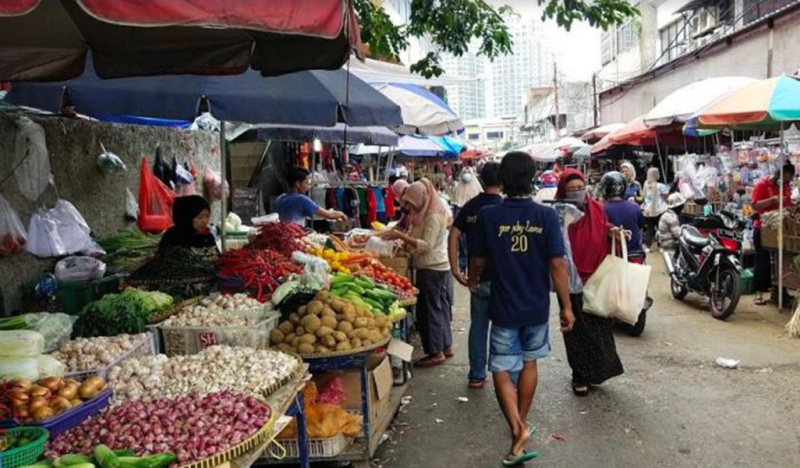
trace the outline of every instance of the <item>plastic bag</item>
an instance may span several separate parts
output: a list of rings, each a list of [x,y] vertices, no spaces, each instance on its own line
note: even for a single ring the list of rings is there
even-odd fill
[[[139,215],[137,220],[137,224],[140,229],[145,232],[157,233],[162,232],[172,226],[172,207],[174,200],[175,194],[151,173],[146,159],[143,158],[140,173],[140,183],[138,200],[139,208]]]
[[[79,318],[63,313],[57,313],[39,312],[37,313],[31,313],[20,316],[25,321],[25,329],[38,332],[43,336],[45,341],[44,352],[49,353],[58,350],[69,341],[75,321]]]
[[[27,234],[28,240],[26,245],[27,251],[38,257],[43,258],[62,256],[67,254],[65,247],[59,234],[57,222],[53,219],[49,211],[43,208],[36,211],[32,216],[29,225]]]
[[[204,170],[203,181],[203,185],[206,196],[209,200],[218,201],[222,199],[223,195],[223,186],[221,176],[217,173],[206,166]],[[227,184],[225,184],[224,193],[226,198],[229,191]]]
[[[129,188],[126,188],[126,215],[129,219],[136,220],[139,214],[139,206],[136,198],[130,190]]]
[[[319,390],[317,401],[319,403],[341,406],[344,402],[346,397],[346,393],[344,379],[342,376],[338,375],[328,380]]]
[[[37,371],[40,378],[49,377],[53,376],[58,377],[63,377],[66,371],[66,368],[64,364],[53,357],[49,355],[41,355],[36,358],[37,364]]]
[[[66,254],[74,254],[86,250],[90,250],[95,246],[90,234],[91,230],[86,221],[74,205],[65,200],[58,200],[55,205],[50,211],[50,214],[57,224],[58,233],[61,238]]]
[[[127,167],[119,156],[107,151],[103,144],[101,143],[102,152],[97,159],[97,165],[102,172],[109,175],[127,172]]]
[[[393,257],[396,244],[392,241],[388,241],[377,237],[371,236],[367,241],[364,251],[376,253],[384,257]]]
[[[45,346],[45,340],[43,335],[39,332],[28,330],[13,330],[5,331],[0,331],[0,356],[13,357],[34,357],[43,353]]]
[[[319,290],[326,289],[329,285],[328,265],[326,261],[314,256],[307,255],[301,252],[294,252],[291,259],[296,263],[304,265],[304,271],[300,278],[300,284],[307,288]]]
[[[102,278],[106,272],[106,264],[98,259],[91,257],[70,256],[63,259],[58,262],[55,267],[55,276],[59,281],[72,282],[82,282],[94,280]]]
[[[0,381],[20,379],[26,379],[34,381],[38,379],[39,374],[38,369],[38,362],[36,358],[26,357],[0,357]]]
[[[0,195],[0,257],[22,252],[25,248],[27,240],[27,236],[18,214],[6,199]]]
[[[48,150],[46,144],[45,131],[41,126],[25,116],[20,116],[16,122],[19,129],[16,134],[15,145],[15,162],[22,161],[15,171],[15,175],[21,192],[25,197],[36,202],[49,183],[51,177]]]

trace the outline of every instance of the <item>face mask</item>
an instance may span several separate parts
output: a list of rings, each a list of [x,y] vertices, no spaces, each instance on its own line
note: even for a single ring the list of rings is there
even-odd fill
[[[461,181],[464,183],[470,183],[473,179],[473,175],[470,173],[463,173],[461,176]]]
[[[565,200],[574,202],[583,203],[586,197],[586,189],[575,191],[569,191],[565,193]]]

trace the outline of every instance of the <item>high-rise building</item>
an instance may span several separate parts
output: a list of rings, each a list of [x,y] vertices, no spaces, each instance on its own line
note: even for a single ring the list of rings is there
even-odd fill
[[[486,110],[484,66],[484,58],[470,51],[460,57],[449,55],[443,57],[442,64],[447,73],[456,76],[474,80],[447,87],[447,102],[462,120],[480,119],[486,117]]]

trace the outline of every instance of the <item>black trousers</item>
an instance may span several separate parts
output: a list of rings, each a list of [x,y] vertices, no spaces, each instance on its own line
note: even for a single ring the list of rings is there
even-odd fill
[[[657,230],[661,215],[654,217],[644,217],[645,226],[644,235],[643,241],[645,246],[649,247],[655,239]]]
[[[451,312],[452,306],[448,288],[448,280],[451,275],[450,271],[439,271],[419,268],[416,272],[416,286],[419,290],[417,301],[417,322],[424,350],[427,355],[434,355],[442,352],[446,348],[452,346]]]
[[[754,279],[754,287],[757,292],[770,292],[772,285],[772,275],[771,256],[770,252],[763,247],[761,233],[761,229],[754,229],[755,264]]]

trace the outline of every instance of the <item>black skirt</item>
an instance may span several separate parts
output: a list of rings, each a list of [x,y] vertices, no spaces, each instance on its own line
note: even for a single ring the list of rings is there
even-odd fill
[[[616,349],[612,328],[612,320],[583,312],[583,294],[571,294],[570,298],[575,319],[574,329],[563,335],[569,364],[573,372],[573,383],[580,385],[598,385],[609,379],[622,374],[624,370]]]

